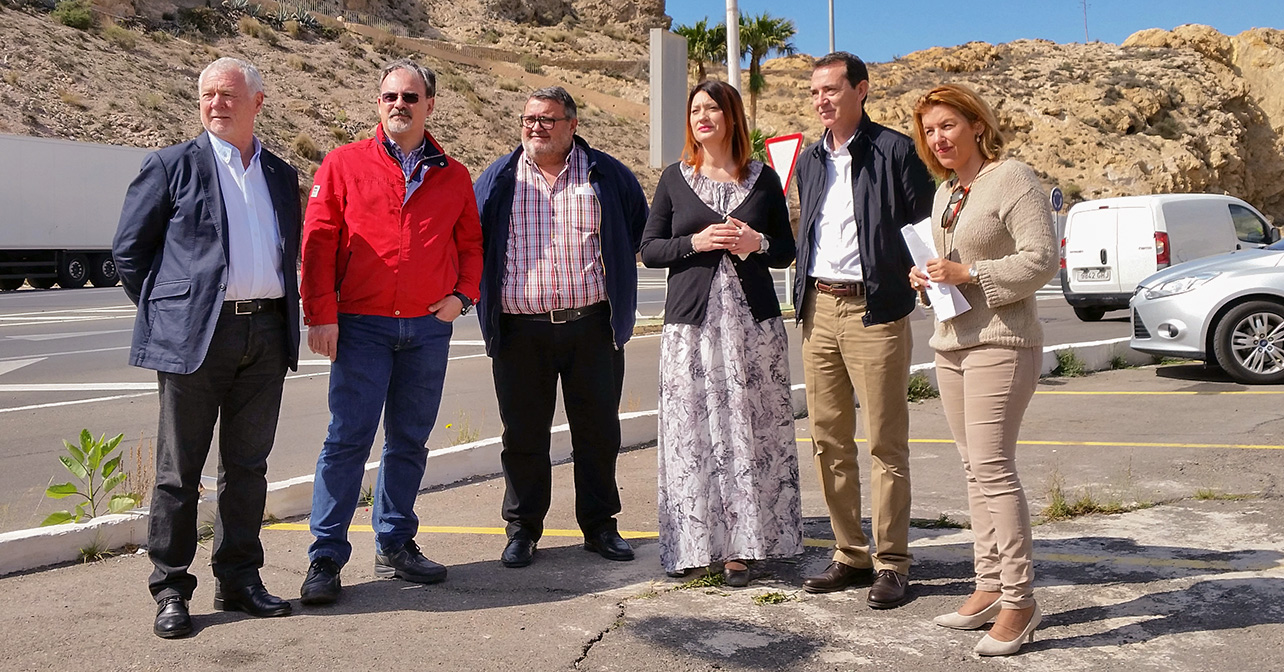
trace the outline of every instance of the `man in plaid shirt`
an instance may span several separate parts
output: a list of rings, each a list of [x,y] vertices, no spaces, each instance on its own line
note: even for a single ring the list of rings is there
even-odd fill
[[[502,460],[506,483],[503,511],[509,541],[500,558],[507,568],[530,565],[551,501],[550,435],[559,377],[572,438],[577,520],[584,534],[584,548],[612,560],[631,561],[634,550],[619,535],[614,517],[622,509],[614,475],[621,437],[618,413],[624,374],[624,345],[631,335],[636,311],[636,254],[647,215],[646,199],[635,176],[621,162],[593,148],[575,134],[578,125],[576,101],[560,86],[533,91],[520,118],[522,146],[490,165],[474,186],[482,226],[484,259],[478,315],[493,371],[500,413],[504,426]]]

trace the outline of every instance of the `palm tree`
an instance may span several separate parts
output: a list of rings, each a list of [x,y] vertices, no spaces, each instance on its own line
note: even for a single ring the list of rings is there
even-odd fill
[[[790,40],[797,33],[793,21],[782,18],[774,18],[765,12],[755,17],[740,16],[740,42],[743,56],[748,55],[750,59],[749,95],[751,127],[756,127],[757,100],[760,93],[767,87],[761,72],[761,60],[771,54],[793,55],[797,50]]]
[[[708,27],[708,21],[707,17],[690,26],[680,25],[672,31],[686,38],[688,50],[688,59],[695,64],[697,71],[697,83],[707,79],[707,73],[706,64],[726,64],[726,28],[725,23],[720,23],[712,27]]]

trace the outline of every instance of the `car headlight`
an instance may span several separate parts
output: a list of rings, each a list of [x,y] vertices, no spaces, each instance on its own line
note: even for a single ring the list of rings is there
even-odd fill
[[[1149,300],[1186,293],[1198,288],[1220,275],[1220,272],[1205,272],[1182,277],[1166,281],[1144,290],[1145,298]]]

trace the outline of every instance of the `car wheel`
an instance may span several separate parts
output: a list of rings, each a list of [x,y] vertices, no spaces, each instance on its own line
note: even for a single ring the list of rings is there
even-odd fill
[[[1106,312],[1104,308],[1095,307],[1074,307],[1074,313],[1081,321],[1088,322],[1093,322],[1100,321]]]
[[[1214,337],[1214,352],[1217,362],[1232,378],[1247,384],[1271,384],[1284,382],[1284,306],[1266,301],[1250,301],[1237,306],[1230,310],[1217,325]]]

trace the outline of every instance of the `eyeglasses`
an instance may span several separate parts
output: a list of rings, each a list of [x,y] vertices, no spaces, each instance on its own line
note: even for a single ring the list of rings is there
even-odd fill
[[[413,92],[383,92],[380,96],[381,101],[388,104],[396,103],[399,96],[407,105],[413,105],[419,102],[420,98],[420,94]]]
[[[941,225],[943,229],[949,229],[957,220],[970,192],[970,186],[966,188],[958,187],[953,190],[950,197],[946,208],[942,215]]]
[[[534,130],[537,125],[542,130],[550,130],[558,122],[568,119],[568,117],[559,118],[530,116],[523,115],[518,118],[522,126],[528,129]]]

